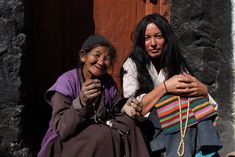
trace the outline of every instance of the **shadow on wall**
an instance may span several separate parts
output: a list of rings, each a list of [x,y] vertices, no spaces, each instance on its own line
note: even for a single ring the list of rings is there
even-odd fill
[[[25,22],[27,33],[27,49],[25,54],[22,58],[21,76],[22,80],[21,95],[21,104],[25,106],[21,116],[22,138],[25,144],[25,147],[29,148],[33,156],[36,156],[37,152],[39,151],[41,142],[46,132],[51,114],[51,108],[45,101],[43,95],[46,90],[51,86],[52,86],[58,76],[69,69],[74,68],[77,62],[77,54],[83,41],[91,34],[94,33],[93,6],[93,1],[79,1],[75,0],[69,1],[64,0],[60,1],[52,0],[53,1],[41,0],[39,1],[34,0],[25,2]]]
[[[7,151],[2,151],[0,147],[0,156],[3,157],[9,157],[11,155],[5,152]]]
[[[171,16],[172,20],[171,21],[175,29],[180,40],[181,45],[188,63],[190,64],[196,77],[198,78],[208,85],[210,93],[219,105],[219,114],[220,114],[217,128],[224,146],[220,151],[221,156],[224,156],[235,149],[234,132],[233,126],[234,122],[233,112],[232,108],[233,102],[234,76],[232,72],[233,57],[231,35],[231,1],[210,0],[206,1],[189,0],[187,1],[172,1]]]

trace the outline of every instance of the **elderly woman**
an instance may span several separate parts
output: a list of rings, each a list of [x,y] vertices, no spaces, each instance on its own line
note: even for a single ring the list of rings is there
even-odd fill
[[[111,76],[107,73],[108,67],[112,64],[116,51],[108,40],[99,35],[91,35],[83,44],[80,53],[81,64],[76,68],[69,71],[60,76],[52,87],[46,92],[45,97],[51,106],[53,110],[49,128],[42,143],[42,147],[38,155],[40,157],[52,156],[73,157],[119,157],[123,156],[128,157],[148,157],[149,155],[145,142],[139,129],[132,118],[139,115],[140,109],[135,99],[131,98],[129,100],[121,98],[120,94]],[[129,115],[128,117],[125,113]]]

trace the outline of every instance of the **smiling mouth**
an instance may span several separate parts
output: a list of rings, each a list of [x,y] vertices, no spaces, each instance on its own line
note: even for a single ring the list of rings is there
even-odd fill
[[[92,65],[94,66],[94,67],[100,71],[104,71],[105,68],[101,66]]]
[[[154,48],[156,49],[151,49],[150,52],[155,53],[159,52],[161,49],[162,48]]]
[[[159,48],[150,49],[150,51],[158,51],[162,49],[158,47]]]

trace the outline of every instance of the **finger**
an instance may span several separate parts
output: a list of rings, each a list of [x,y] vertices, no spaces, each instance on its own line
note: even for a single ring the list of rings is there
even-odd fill
[[[187,95],[195,91],[189,88],[180,88],[182,89],[177,89],[177,93],[181,94],[182,96],[182,94],[185,95],[186,94]]]
[[[131,117],[134,118],[139,116],[141,114],[137,113],[139,112],[133,111]]]
[[[129,106],[128,109],[127,107],[125,111],[128,116],[133,117],[134,116],[134,112]]]
[[[137,99],[133,97],[132,100],[132,102],[137,104],[138,102],[138,100]]]
[[[142,107],[138,105],[136,109],[135,109],[139,114],[142,110]]]
[[[90,80],[86,80],[83,84],[86,86],[87,86],[93,83],[95,81],[92,79],[88,79]]]
[[[140,113],[139,112],[135,112],[134,117],[133,115],[134,118],[139,117],[140,117]]]
[[[180,75],[179,79],[177,80],[180,82],[189,83],[191,83],[195,80],[191,78],[193,77],[190,77],[190,75],[182,75],[184,74]]]
[[[88,100],[91,102],[92,102],[100,95],[98,94],[92,94],[94,95],[90,95],[87,99]]]
[[[98,88],[87,88],[83,91],[85,91],[89,94],[96,93],[94,92],[102,91]]]
[[[136,109],[137,108],[137,104],[133,102],[131,102],[130,105],[133,109]]]
[[[134,97],[130,97],[127,102],[130,103],[134,101],[136,99]]]
[[[86,95],[87,99],[88,100],[92,100],[98,97],[101,93],[102,92],[98,92],[88,95]]]
[[[93,86],[95,85],[92,86],[93,83],[89,81],[86,82],[82,84],[82,88],[81,91],[87,91],[95,87]]]
[[[193,93],[188,94],[188,96],[198,96],[198,92],[191,92]]]
[[[93,89],[99,89],[100,91],[101,87],[101,83],[92,83],[87,86],[86,87],[88,90]]]
[[[185,76],[186,77],[190,77],[188,78],[192,77],[193,77],[193,76],[187,73],[183,73],[181,75]]]
[[[183,82],[179,83],[177,83],[176,88],[177,89],[184,89],[193,87],[192,84]]]
[[[92,79],[88,80],[83,83],[84,85],[85,86],[89,86],[93,84],[101,84],[100,80],[96,79]]]
[[[82,94],[87,96],[97,93],[101,93],[101,91],[100,90],[95,88],[93,89],[88,89],[86,88],[82,90]]]
[[[131,103],[133,103],[133,101],[135,98],[134,97],[130,97],[127,101],[126,104],[129,106],[131,106]]]

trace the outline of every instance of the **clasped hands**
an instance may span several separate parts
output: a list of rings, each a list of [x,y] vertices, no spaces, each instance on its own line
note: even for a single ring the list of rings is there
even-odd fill
[[[100,80],[96,79],[92,79],[85,81],[82,85],[82,86],[80,94],[80,100],[83,106],[88,105],[86,104],[90,104],[95,101],[95,98],[96,100],[99,95],[100,97],[101,91],[102,86]]]
[[[183,96],[205,96],[208,94],[208,90],[207,86],[198,80],[194,77],[188,74],[184,73],[182,74],[176,75],[172,77],[166,81],[165,82],[165,87],[167,92],[177,94]]]

